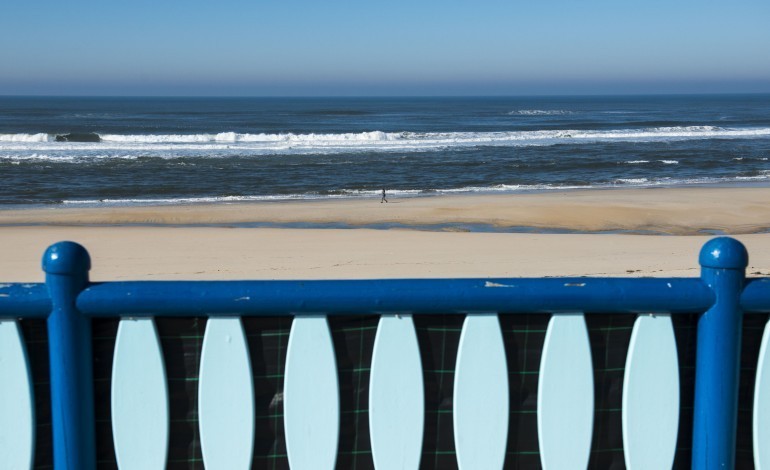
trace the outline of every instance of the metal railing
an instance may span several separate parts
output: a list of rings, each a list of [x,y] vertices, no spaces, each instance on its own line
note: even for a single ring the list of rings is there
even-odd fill
[[[249,375],[251,364],[240,318],[254,316],[293,316],[286,367],[284,418],[288,459],[292,468],[330,468],[334,465],[339,433],[339,394],[334,353],[326,319],[329,315],[376,314],[381,316],[374,347],[369,398],[369,424],[374,464],[378,468],[415,468],[419,465],[423,423],[421,362],[412,319],[420,315],[456,313],[465,316],[457,359],[453,411],[455,443],[459,468],[502,467],[508,431],[508,379],[498,315],[551,314],[540,367],[538,398],[538,437],[543,468],[586,468],[591,441],[594,402],[590,352],[583,313],[637,315],[626,364],[623,395],[623,437],[626,463],[629,468],[663,468],[673,461],[680,405],[677,358],[670,315],[698,313],[695,386],[694,409],[692,467],[696,469],[730,468],[734,466],[742,323],[743,314],[770,313],[770,278],[744,279],[749,256],[740,242],[723,236],[709,241],[700,252],[701,278],[559,278],[363,280],[333,281],[154,281],[90,283],[90,258],[83,246],[67,241],[50,246],[43,257],[46,284],[0,284],[0,458],[30,468],[33,459],[35,410],[25,348],[17,323],[29,319],[46,319],[49,351],[54,466],[58,469],[86,469],[96,467],[91,325],[94,318],[121,317],[112,376],[112,426],[118,463],[121,468],[148,468],[165,464],[168,435],[168,399],[163,362],[153,317],[209,317],[202,353],[199,389],[201,444],[205,466],[235,468],[250,466],[253,441],[254,389]],[[754,461],[770,467],[770,326],[765,331],[756,372],[753,419]]]

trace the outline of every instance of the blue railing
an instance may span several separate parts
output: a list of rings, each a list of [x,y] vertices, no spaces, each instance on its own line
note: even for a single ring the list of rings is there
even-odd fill
[[[700,314],[698,322],[692,457],[693,469],[733,468],[735,458],[742,315],[770,312],[770,278],[744,279],[748,256],[743,244],[725,237],[709,241],[700,252],[701,278],[588,278],[296,281],[167,281],[91,283],[88,277],[90,258],[84,247],[68,241],[52,245],[43,256],[46,284],[0,284],[0,321],[47,319],[53,435],[53,461],[56,469],[86,469],[95,467],[95,446],[91,319],[105,317],[129,319],[202,316],[225,321],[250,316],[291,316],[297,319],[317,319],[329,315],[378,314],[384,319],[433,314],[463,314],[468,319],[492,318],[492,323],[463,330],[464,361],[471,361],[472,352],[501,340],[495,330],[496,314],[505,315],[543,313],[570,320],[583,313],[654,315]],[[494,460],[499,453],[491,443],[480,458],[465,435],[476,427],[489,428],[484,413],[465,413],[463,398],[456,394],[454,427],[461,468]],[[770,390],[756,386],[754,425],[754,461],[769,458],[759,447],[770,445],[756,440],[770,435],[770,413],[761,411],[770,407]],[[633,409],[623,416],[628,463],[634,445],[654,445],[657,430],[634,424]],[[537,408],[544,418],[546,406],[564,406],[564,423],[571,423],[573,403],[562,403],[541,389]],[[203,444],[204,459],[218,459],[230,443],[218,443],[213,436]],[[546,441],[557,439],[559,431],[551,431],[547,420],[538,421],[542,454],[551,453]],[[298,444],[291,444],[286,436],[291,467],[302,468],[302,453],[317,454],[311,447],[298,450]],[[550,374],[545,357],[557,364],[561,351],[547,339],[541,374]],[[372,447],[377,467],[394,452],[376,451],[387,448],[388,437]],[[587,459],[586,446],[578,442],[562,452],[579,460]],[[238,343],[237,324],[223,325],[227,344]],[[665,349],[667,335],[649,336],[651,349]],[[298,366],[297,379],[326,365],[320,363]],[[758,385],[770,370],[770,357],[756,369]],[[301,349],[290,344],[288,362],[298,363]],[[489,388],[508,387],[491,370]],[[654,371],[640,372],[642,388],[654,377]],[[577,330],[562,330],[580,346],[579,322]],[[670,443],[664,443],[662,452],[653,447],[648,453],[666,454],[674,451]],[[592,423],[576,416],[577,428],[586,427],[589,437]],[[286,422],[287,432],[308,426],[301,418],[299,424]],[[323,327],[305,330],[313,338],[323,338]],[[409,333],[398,333],[397,344],[409,344]],[[550,325],[548,335],[560,338],[556,325]],[[0,414],[0,427],[14,424]],[[422,430],[422,417],[408,418]],[[422,383],[406,385],[421,394]],[[629,407],[637,390],[628,390]],[[675,399],[663,402],[679,406],[678,390]],[[499,423],[505,432],[508,425],[507,418]],[[373,416],[376,396],[370,395]],[[641,328],[635,346],[643,341]],[[292,337],[302,337],[293,327]],[[113,376],[113,388],[121,381]],[[13,452],[0,447],[0,454]],[[380,422],[370,421],[373,430]]]

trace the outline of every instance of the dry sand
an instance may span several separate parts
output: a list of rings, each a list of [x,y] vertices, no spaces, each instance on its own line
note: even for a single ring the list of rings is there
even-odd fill
[[[87,246],[93,258],[92,280],[162,279],[278,279],[456,277],[603,276],[698,276],[697,256],[700,246],[711,237],[702,231],[717,230],[735,235],[748,246],[751,260],[749,272],[770,275],[770,234],[764,233],[770,225],[770,188],[686,188],[678,189],[618,190],[495,196],[465,196],[401,199],[385,205],[376,200],[262,203],[118,208],[0,210],[0,282],[41,282],[40,259],[46,246],[59,240],[70,239]],[[651,231],[676,235],[496,233],[409,230],[176,227],[172,224],[235,224],[252,223],[338,223],[355,226],[394,222],[414,226],[457,223],[585,231]]]

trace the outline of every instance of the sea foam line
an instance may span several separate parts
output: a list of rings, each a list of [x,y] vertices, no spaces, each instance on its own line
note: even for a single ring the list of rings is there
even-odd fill
[[[551,110],[529,109],[524,109],[520,110],[509,111],[508,115],[538,116],[563,115],[570,115],[575,113],[575,111],[563,110]]]
[[[100,142],[57,142],[56,137],[48,134],[0,134],[0,157],[15,152],[45,154],[51,152],[83,152],[88,157],[97,152],[103,156],[111,152],[141,152],[144,156],[159,157],[158,152],[202,152],[209,157],[214,151],[227,155],[244,153],[262,155],[345,153],[366,151],[389,152],[436,151],[451,148],[494,146],[504,147],[590,144],[597,142],[649,142],[683,140],[761,138],[770,137],[770,128],[723,128],[712,126],[680,126],[634,129],[592,130],[548,130],[493,132],[374,132],[326,134],[248,134],[229,132],[214,134],[198,134],[128,135],[106,134],[97,136]]]
[[[284,133],[273,134],[224,132],[212,134],[97,134],[85,133],[80,135],[98,136],[101,141],[95,143],[129,143],[133,144],[182,143],[262,143],[285,142],[319,144],[330,143],[337,144],[345,142],[353,144],[372,142],[464,142],[505,141],[555,139],[606,139],[686,137],[706,138],[711,137],[762,137],[770,135],[770,128],[725,128],[714,126],[677,126],[628,129],[591,130],[543,130],[487,132],[391,132],[376,131],[355,133],[310,133],[306,134]],[[0,142],[18,142],[41,143],[55,141],[57,134],[0,134]],[[75,141],[58,143],[78,143]]]
[[[592,184],[501,184],[489,186],[468,186],[455,188],[433,189],[387,189],[387,195],[392,198],[471,194],[487,194],[520,193],[619,188],[640,188],[697,185],[706,185],[770,181],[770,170],[766,170],[755,176],[716,177],[686,178],[682,179],[666,178],[653,179],[643,178],[620,178],[612,181]],[[332,194],[309,193],[258,195],[238,195],[199,197],[102,199],[76,200],[62,200],[63,205],[91,206],[113,206],[158,205],[256,202],[303,200],[351,199],[370,198],[379,198],[381,190],[342,189]]]

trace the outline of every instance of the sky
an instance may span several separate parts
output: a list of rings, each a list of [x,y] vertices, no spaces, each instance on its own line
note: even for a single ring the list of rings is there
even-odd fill
[[[0,95],[227,96],[545,95],[651,93],[770,93],[770,0],[593,1],[563,0],[517,1],[471,0],[349,0],[339,1],[191,0],[173,2],[165,0],[100,1],[4,0],[0,16]]]

